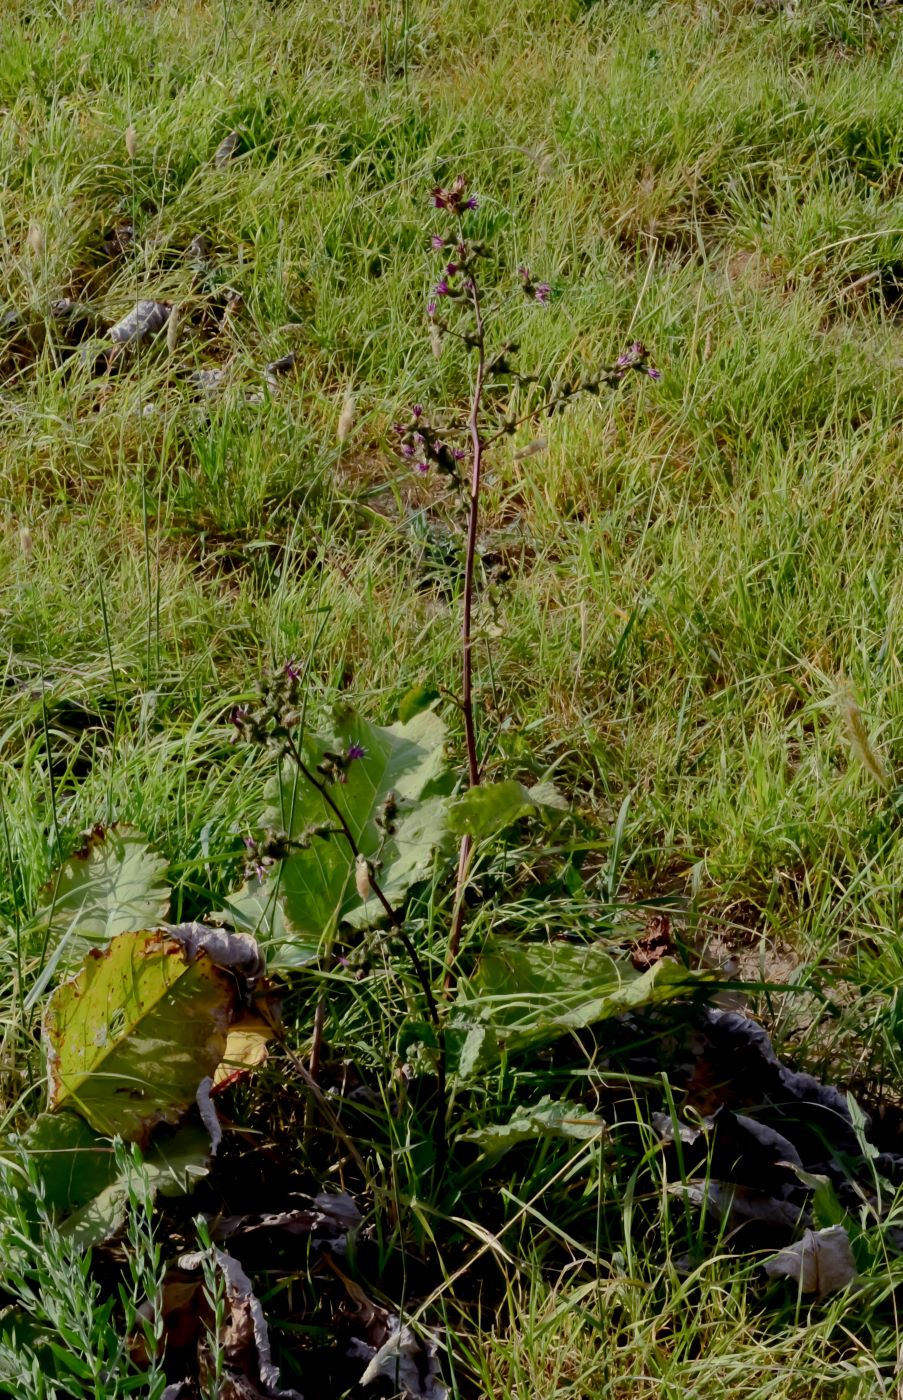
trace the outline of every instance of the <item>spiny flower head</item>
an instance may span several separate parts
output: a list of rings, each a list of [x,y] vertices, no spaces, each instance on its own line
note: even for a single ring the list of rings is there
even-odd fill
[[[547,304],[551,295],[551,285],[545,282],[535,282],[527,266],[521,265],[518,269],[518,273],[521,279],[523,292],[528,298],[533,299],[543,305]]]
[[[661,379],[661,371],[649,365],[648,360],[650,352],[642,341],[636,340],[618,357],[615,363],[615,369],[620,378],[630,370],[636,370],[646,374],[651,379],[657,381]]]
[[[435,208],[446,210],[458,215],[467,210],[477,209],[478,201],[476,196],[466,197],[467,183],[466,177],[459,174],[448,188],[438,185],[434,186],[431,192],[432,202]]]

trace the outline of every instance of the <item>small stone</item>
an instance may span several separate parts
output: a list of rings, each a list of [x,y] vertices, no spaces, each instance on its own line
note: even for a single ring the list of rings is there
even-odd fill
[[[233,129],[223,140],[218,147],[214,155],[214,163],[217,168],[223,168],[235,157],[240,140],[240,133],[239,129]]]
[[[270,363],[266,367],[266,372],[268,377],[279,378],[289,373],[294,369],[297,360],[297,356],[295,352],[290,352],[280,358]]]
[[[192,240],[187,251],[189,260],[196,270],[205,271],[209,265],[210,245],[209,241],[204,234],[198,234]]]
[[[188,375],[188,381],[202,393],[207,394],[213,393],[221,387],[227,377],[224,369],[211,368],[194,371]]]
[[[134,238],[134,228],[131,220],[124,220],[112,228],[107,234],[104,240],[103,249],[107,256],[112,258],[126,254],[131,248]]]
[[[108,334],[116,343],[138,342],[159,331],[168,320],[171,309],[171,304],[152,300],[140,300],[134,309],[113,326]]]

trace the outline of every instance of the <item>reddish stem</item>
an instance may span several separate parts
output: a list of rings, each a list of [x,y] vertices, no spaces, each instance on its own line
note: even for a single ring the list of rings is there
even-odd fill
[[[469,427],[472,445],[472,463],[462,615],[462,685],[461,708],[463,715],[468,766],[469,786],[480,785],[480,772],[473,707],[472,622],[475,565],[479,518],[479,500],[483,444],[479,424],[479,418],[486,367],[484,329],[478,288],[471,270],[471,296],[474,312],[478,357],[470,408]],[[464,913],[464,894],[469,874],[472,845],[471,837],[464,835],[461,843],[444,984],[445,995],[450,996],[454,988],[456,963],[460,947]]]

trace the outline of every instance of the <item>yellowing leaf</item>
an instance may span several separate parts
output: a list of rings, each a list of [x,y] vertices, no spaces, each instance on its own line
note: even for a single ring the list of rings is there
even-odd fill
[[[267,1043],[275,1036],[272,1025],[253,1013],[249,1012],[237,1018],[229,1029],[222,1061],[213,1076],[214,1087],[236,1078],[242,1073],[262,1067],[268,1059]]]
[[[105,950],[92,949],[79,973],[56,990],[47,1007],[44,1030],[48,1048],[49,1108],[75,1108],[98,1132],[144,1142],[156,1122],[175,1123],[194,1098],[201,1079],[214,1073],[222,1058],[238,989],[234,976],[203,944],[180,936],[176,930],[119,934]]]

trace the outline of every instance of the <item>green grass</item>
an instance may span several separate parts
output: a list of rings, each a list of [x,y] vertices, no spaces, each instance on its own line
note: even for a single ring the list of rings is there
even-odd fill
[[[463,359],[431,356],[424,312],[431,277],[429,185],[462,169],[483,197],[477,223],[506,268],[524,262],[556,289],[547,311],[511,305],[525,365],[589,367],[610,361],[634,335],[651,345],[663,382],[581,406],[548,426],[549,451],[519,465],[504,445],[487,476],[482,545],[505,554],[512,576],[479,605],[480,737],[499,773],[553,775],[599,837],[585,872],[594,897],[666,901],[705,937],[720,934],[782,979],[829,986],[841,1012],[826,1031],[811,997],[773,995],[768,1007],[780,1037],[813,1067],[893,1096],[898,1054],[903,842],[896,808],[849,754],[839,698],[852,690],[890,773],[903,774],[901,392],[903,357],[903,47],[897,10],[822,0],[784,6],[427,0],[164,3],[8,0],[0,26],[0,298],[33,328],[0,349],[0,614],[5,660],[0,702],[0,910],[4,974],[38,957],[18,936],[56,862],[94,822],[131,821],[168,855],[176,879],[176,916],[192,916],[232,886],[269,763],[230,744],[229,714],[267,663],[309,658],[313,713],[341,694],[384,723],[412,684],[458,685],[458,571],[424,531],[461,530],[454,509],[393,456],[391,425],[412,402],[458,406],[467,391]],[[498,1317],[461,1318],[461,1367],[493,1396],[888,1396],[895,1338],[836,1341],[849,1320],[829,1308],[766,1318],[751,1274],[715,1258],[692,1286],[649,1255],[574,1302],[568,1272],[513,1274]],[[85,293],[109,324],[145,294],[180,303],[184,330],[171,354],[161,338],[106,379],[53,351],[51,302]],[[10,1028],[3,1089],[7,1123],[40,1100],[33,1058]],[[186,375],[227,365],[222,394],[200,403]],[[111,261],[102,237],[125,218],[136,226],[133,249]],[[266,393],[264,365],[292,348],[298,372]],[[349,386],[358,401],[353,435],[339,446],[335,427]],[[211,155],[230,129],[242,129],[239,158],[217,170]],[[210,242],[210,273],[194,274],[186,250],[198,233]],[[227,285],[244,299],[221,331],[210,321]],[[611,862],[611,829],[624,809],[618,860]]]

